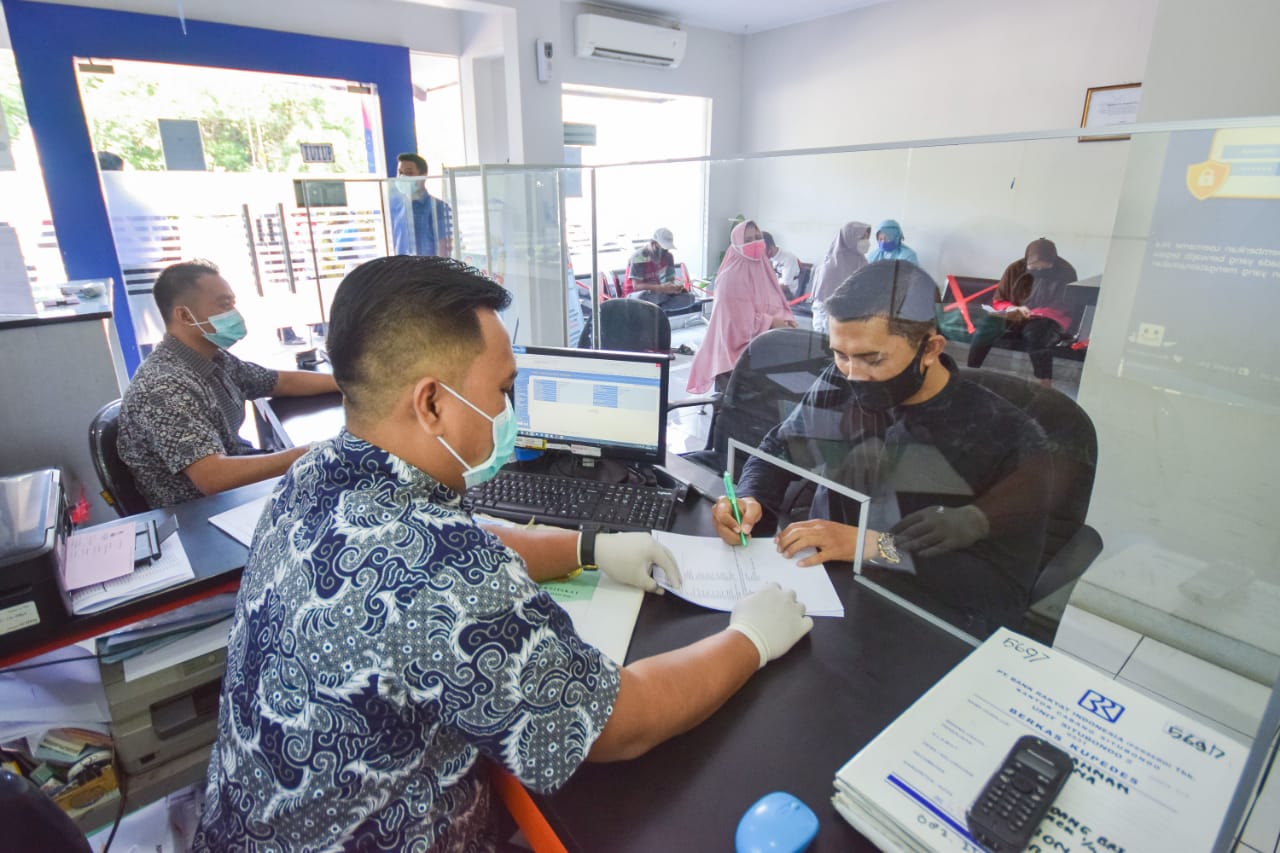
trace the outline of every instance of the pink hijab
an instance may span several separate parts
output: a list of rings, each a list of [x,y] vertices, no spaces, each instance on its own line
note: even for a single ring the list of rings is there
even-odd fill
[[[836,288],[856,272],[867,265],[867,260],[858,247],[859,241],[868,235],[870,227],[867,223],[852,221],[844,225],[831,244],[822,263],[814,272],[814,278],[811,290],[813,301],[824,302],[834,293]]]
[[[795,321],[774,271],[766,256],[754,260],[742,253],[748,221],[736,225],[731,233],[731,242],[714,281],[715,302],[706,335],[693,361],[687,388],[692,393],[702,393],[710,389],[716,376],[731,370],[751,340],[771,328],[775,317]]]

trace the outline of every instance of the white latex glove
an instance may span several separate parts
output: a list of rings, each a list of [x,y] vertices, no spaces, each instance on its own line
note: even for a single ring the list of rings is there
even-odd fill
[[[615,581],[640,588],[648,592],[664,592],[651,575],[651,566],[656,565],[662,569],[670,586],[679,590],[682,581],[678,565],[675,558],[669,550],[657,542],[650,533],[643,532],[599,533],[595,541],[595,557],[598,568]]]
[[[778,584],[770,584],[735,603],[728,629],[740,632],[754,643],[760,655],[760,668],[789,651],[799,639],[813,628],[813,619],[805,614],[804,605],[798,602],[795,591],[782,589]]]

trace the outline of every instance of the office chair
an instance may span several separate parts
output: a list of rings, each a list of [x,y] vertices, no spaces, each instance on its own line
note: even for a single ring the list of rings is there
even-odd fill
[[[754,447],[796,407],[817,378],[833,361],[826,336],[809,329],[777,329],[768,331],[752,340],[735,365],[723,393],[676,402],[669,405],[669,409],[708,405],[714,406],[706,449],[686,454],[687,458],[719,473],[725,470],[729,437]]]
[[[1077,403],[1063,394],[1023,378],[993,371],[961,369],[962,376],[1002,397],[1027,414],[1040,425],[1047,438],[1052,462],[1050,502],[1044,557],[1030,598],[1033,604],[1074,583],[1085,571],[1102,549],[1102,540],[1097,531],[1085,523],[1097,465],[1097,437],[1091,419]]]
[[[6,769],[0,769],[0,826],[8,827],[9,834],[5,850],[45,853],[52,851],[68,851],[72,853],[91,853],[92,849],[84,835],[68,815],[27,779]]]
[[[91,457],[102,488],[101,496],[122,517],[149,510],[150,506],[137,489],[132,473],[119,456],[117,448],[118,422],[121,400],[117,399],[103,406],[93,418],[89,427],[89,441]]]
[[[601,348],[620,351],[669,353],[671,348],[671,330],[670,321],[657,305],[641,300],[623,298],[610,300],[600,305],[600,336]]]

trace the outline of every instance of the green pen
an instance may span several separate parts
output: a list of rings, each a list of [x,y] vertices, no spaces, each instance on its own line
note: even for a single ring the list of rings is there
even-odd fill
[[[742,518],[735,492],[732,479],[730,472],[724,471],[723,478],[726,494],[730,501],[734,516],[741,529]],[[748,546],[747,536],[740,529],[739,532],[742,546]]]

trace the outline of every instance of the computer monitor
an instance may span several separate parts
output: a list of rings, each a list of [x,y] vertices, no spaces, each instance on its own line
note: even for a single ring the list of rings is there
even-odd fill
[[[665,459],[666,417],[670,359],[666,355],[562,348],[514,346],[517,369],[514,405],[518,427],[517,447],[570,453],[581,457],[635,461],[660,465]]]

